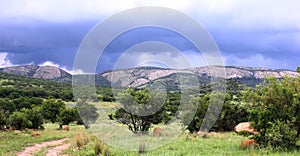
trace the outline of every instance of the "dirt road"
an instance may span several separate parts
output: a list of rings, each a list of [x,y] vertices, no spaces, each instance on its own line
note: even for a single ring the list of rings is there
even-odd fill
[[[25,148],[22,152],[18,153],[17,156],[33,156],[35,152],[37,152],[41,150],[42,148],[51,146],[52,147],[47,150],[47,156],[59,156],[60,152],[70,147],[72,145],[69,143],[64,144],[63,142],[69,140],[69,138],[63,138],[63,139],[51,141],[48,141],[36,144],[32,146],[26,147]],[[60,156],[64,156],[66,155],[62,155]]]

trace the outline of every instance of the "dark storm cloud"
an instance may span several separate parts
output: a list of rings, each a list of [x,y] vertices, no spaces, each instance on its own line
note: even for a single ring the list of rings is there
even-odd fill
[[[61,65],[67,66],[71,68],[76,51],[87,32],[94,26],[96,22],[84,21],[80,22],[58,23],[60,24],[42,21],[24,20],[27,21],[23,23],[19,22],[7,22],[0,25],[0,51],[7,52],[8,54],[7,58],[9,59],[12,64],[22,64],[31,63],[38,64],[42,63],[46,61],[52,61]]]
[[[33,63],[38,64],[48,61],[67,67],[71,70],[76,51],[83,38],[89,31],[99,20],[104,19],[120,11],[140,6],[161,6],[175,9],[186,13],[206,27],[218,45],[221,51],[227,65],[259,66],[263,66],[271,68],[286,68],[294,70],[299,65],[300,55],[300,25],[299,21],[300,17],[299,11],[300,1],[296,0],[267,0],[263,1],[253,0],[225,0],[219,1],[215,0],[207,1],[186,0],[154,1],[141,1],[139,2],[131,0],[126,1],[120,0],[115,0],[111,2],[99,0],[83,2],[79,0],[65,0],[59,1],[43,0],[45,1],[33,0],[21,1],[15,0],[3,1],[0,6],[0,50],[2,62],[5,55],[7,58],[3,61],[13,64],[20,64]],[[143,31],[136,31],[123,36],[116,40],[113,46],[109,47],[99,62],[99,70],[104,70],[109,69],[113,66],[115,61],[128,46],[142,41],[153,40],[170,43],[174,45],[184,53],[188,51],[190,56],[194,56],[192,52],[196,53],[190,44],[180,36],[159,30],[152,31],[144,29]],[[119,24],[123,23],[117,23],[111,27],[112,29]]]
[[[87,21],[63,23],[55,23],[40,21],[31,21],[24,23],[6,23],[0,25],[0,51],[8,52],[7,58],[13,64],[25,64],[29,63],[40,64],[46,61],[51,61],[71,69],[77,49],[84,37],[97,22],[95,21]],[[294,60],[289,62],[287,68],[294,69],[298,65],[297,60],[299,57],[299,45],[294,41],[294,37],[299,34],[298,30],[293,29],[277,30],[235,30],[229,27],[212,28],[208,27],[208,30],[214,38],[220,49],[223,56],[232,57],[242,60],[258,54],[267,59]],[[160,41],[172,45],[182,52],[187,51],[197,51],[193,45],[186,39],[175,32],[159,28],[147,27],[146,28],[134,29],[120,35],[108,46],[99,61],[98,67],[98,71],[108,70],[112,68],[118,57],[126,50],[136,44],[147,41]],[[155,49],[152,53],[156,53]]]
[[[142,27],[140,28],[135,28],[121,34],[114,39],[106,48],[99,60],[97,70],[100,71],[111,69],[113,68],[114,64],[120,56],[121,54],[125,52],[132,47],[136,45],[144,42],[155,41],[164,43],[169,45],[183,52],[186,51],[191,51],[198,52],[195,46],[187,39],[176,32],[161,28],[157,27]],[[138,56],[140,52],[153,54],[162,53],[167,52],[161,48],[157,49],[153,48],[146,48],[142,51],[137,51],[133,53]],[[130,65],[130,62],[127,63]]]

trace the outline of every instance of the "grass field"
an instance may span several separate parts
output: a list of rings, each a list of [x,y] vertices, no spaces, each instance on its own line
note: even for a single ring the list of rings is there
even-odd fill
[[[300,151],[295,150],[287,152],[264,149],[250,148],[242,150],[240,146],[242,141],[248,138],[243,137],[236,134],[231,132],[229,133],[218,133],[217,135],[206,138],[196,137],[190,134],[186,133],[183,134],[174,141],[166,145],[154,150],[147,151],[141,155],[149,156],[156,155],[168,155],[172,156],[189,155],[193,156],[198,155],[231,155],[235,156],[248,155],[272,155],[276,156],[287,155],[292,155],[296,156],[300,155]],[[90,155],[90,156],[94,155],[94,150],[95,143],[97,138],[93,135],[86,131],[83,126],[71,125],[71,129],[69,132],[65,131],[55,130],[59,126],[56,124],[45,124],[45,130],[41,131],[30,131],[17,134],[13,132],[0,132],[0,154],[4,156],[11,156],[22,150],[22,147],[30,146],[36,143],[64,138],[66,137],[70,138],[71,146],[68,150],[64,151],[64,153],[74,156],[80,155],[85,156]],[[138,152],[132,152],[109,147],[109,151],[111,155],[121,156],[125,155],[132,156],[138,155]],[[87,141],[87,144],[83,146],[79,151],[76,144],[76,134],[83,134]],[[36,156],[41,156],[46,154],[47,148],[44,148],[34,154]],[[36,138],[31,137],[29,133],[40,133],[42,137]]]
[[[276,151],[268,149],[259,149],[255,148],[241,149],[241,142],[247,138],[238,135],[234,133],[230,132],[231,133],[225,133],[217,134],[216,136],[212,136],[208,138],[195,137],[190,134],[184,134],[171,143],[154,150],[147,151],[140,155],[151,156],[155,155],[174,156],[183,156],[187,155],[192,156],[202,156],[202,155],[206,156],[219,155],[238,156],[245,155],[255,155],[259,156],[264,155],[272,155],[276,156],[287,155],[297,156],[300,155],[300,151],[292,151],[288,152]],[[93,150],[95,143],[95,137],[91,137],[91,139],[87,145],[83,149],[79,151],[75,151],[70,149],[64,153],[72,155],[94,155]],[[133,152],[121,150],[114,148],[109,149],[111,155],[124,156],[122,155],[131,156],[135,156],[139,155],[138,152]]]
[[[58,126],[58,124],[45,124],[45,130],[40,130],[36,131],[30,130],[20,133],[10,132],[1,132],[0,130],[0,155],[5,156],[15,156],[16,153],[21,151],[22,147],[29,146],[33,145],[33,144],[42,142],[46,141],[55,140],[67,137],[73,138],[77,133],[80,133],[85,130],[83,126],[72,126],[71,124],[72,130],[68,132],[64,131],[57,130]],[[40,133],[42,137],[31,137],[30,133]]]

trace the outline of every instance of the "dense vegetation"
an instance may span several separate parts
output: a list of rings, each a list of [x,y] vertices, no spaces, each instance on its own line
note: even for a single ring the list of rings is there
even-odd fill
[[[83,111],[95,112],[96,108],[92,105],[87,104],[83,107],[81,103],[77,103],[74,107],[67,107],[66,102],[73,101],[73,96],[72,91],[71,84],[44,80],[27,77],[8,74],[0,73],[0,129],[9,129],[7,128],[20,129],[30,128],[33,129],[43,129],[43,123],[46,122],[58,123],[63,125],[67,125],[72,122],[77,121],[78,124],[84,124],[85,122],[81,119],[76,107],[80,107]],[[106,96],[111,96],[110,92],[101,97],[103,99],[110,99]],[[98,92],[108,92],[108,89],[104,88],[100,88]],[[98,116],[92,113],[94,120]],[[86,121],[86,127],[88,127],[88,121]]]
[[[300,91],[300,78],[285,77],[283,80],[279,80],[274,77],[266,79],[264,86],[258,86],[254,89],[248,90],[245,94],[245,100],[249,108],[250,115],[249,119],[254,122],[255,127],[260,133],[253,138],[263,146],[270,146],[278,148],[290,148],[300,146]]]
[[[227,80],[227,91],[223,105],[219,116],[207,115],[207,110],[216,108],[210,106],[211,98],[218,99],[219,93],[211,93],[208,85],[202,86],[201,94],[193,95],[189,102],[197,110],[192,122],[184,123],[189,131],[193,133],[198,131],[205,120],[217,120],[210,130],[215,131],[233,131],[235,126],[241,122],[252,121],[256,130],[260,133],[249,137],[254,139],[263,147],[269,146],[277,148],[293,148],[300,145],[300,93],[300,77],[286,77],[283,79],[270,78],[265,80],[264,84],[260,85],[255,88],[250,88],[240,84],[234,80]],[[122,96],[120,101],[123,107],[115,112],[114,118],[123,124],[127,125],[131,131],[136,132],[147,131],[152,124],[166,123],[173,118],[180,104],[180,92],[171,94],[169,93],[163,106],[153,114],[146,115],[144,114],[137,114],[142,107],[151,110],[155,105],[148,106],[151,98],[161,96],[159,95],[151,95],[147,89],[136,89],[138,90],[130,89]],[[189,115],[183,109],[179,114]],[[133,101],[129,100],[131,96]]]

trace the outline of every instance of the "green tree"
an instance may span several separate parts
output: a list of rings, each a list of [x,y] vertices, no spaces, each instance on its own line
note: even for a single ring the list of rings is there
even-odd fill
[[[300,67],[297,67],[297,72],[300,73]]]
[[[166,114],[164,106],[164,101],[162,101],[161,95],[158,93],[150,93],[148,89],[139,90],[135,91],[134,89],[130,88],[126,90],[125,94],[121,95],[120,99],[121,105],[122,103],[123,108],[118,109],[115,113],[114,118],[119,122],[128,126],[129,130],[136,133],[147,131],[148,131],[150,127],[152,124],[156,124],[162,122]],[[150,114],[146,113],[150,112]]]
[[[16,105],[8,100],[9,99],[0,99],[0,109],[1,109],[5,111],[9,111],[7,112],[11,113],[16,110]]]
[[[300,87],[300,77],[286,77],[282,80],[279,80],[274,77],[272,77],[265,80],[265,86],[260,86],[250,93],[246,93],[244,100],[248,103],[250,112],[250,118],[255,124],[255,128],[261,133],[254,137],[256,141],[265,146],[270,145],[274,147],[281,148],[288,148],[296,146],[296,142],[299,140],[300,130],[300,93],[299,95]]]
[[[32,106],[31,102],[29,97],[21,97],[19,98],[13,99],[12,102],[16,107],[17,110],[21,110],[23,108],[31,108]]]
[[[64,109],[60,112],[59,117],[59,119],[62,125],[69,125],[69,123],[70,123],[77,120],[78,115],[77,110],[76,108],[67,108],[65,109]]]
[[[66,109],[66,106],[64,102],[60,100],[49,99],[51,100],[47,100],[42,103],[42,110],[44,118],[49,120],[53,123],[57,121],[58,121],[57,118],[59,114],[62,110]]]

